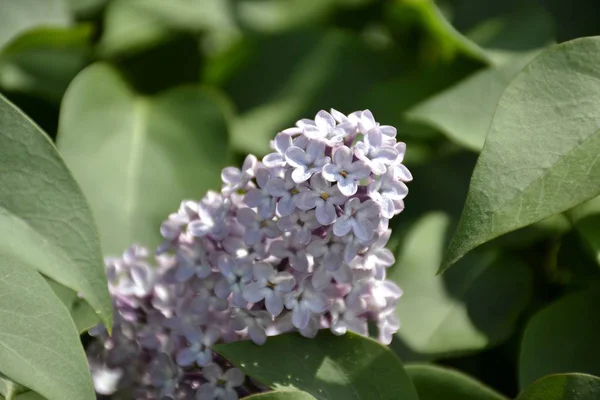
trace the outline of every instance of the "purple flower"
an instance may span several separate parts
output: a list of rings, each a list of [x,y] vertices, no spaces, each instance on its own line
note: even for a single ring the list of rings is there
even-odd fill
[[[276,135],[274,139],[271,143],[271,147],[277,152],[270,153],[263,157],[263,163],[267,168],[283,167],[286,163],[285,152],[288,148],[292,146],[292,134],[297,134],[301,133],[301,129],[297,128],[291,128],[285,131],[280,132]]]
[[[344,145],[336,149],[333,155],[333,162],[324,166],[322,174],[325,179],[331,182],[336,182],[340,192],[346,196],[352,196],[358,191],[358,183],[369,176],[371,172],[371,168],[363,161],[353,161],[353,157],[352,150]]]
[[[393,253],[385,247],[389,239],[392,230],[388,230],[378,235],[379,236],[376,241],[370,245],[367,251],[359,254],[360,257],[354,259],[350,265],[355,269],[363,269],[372,272],[373,277],[377,280],[384,280],[386,269],[394,264],[395,260]]]
[[[256,212],[248,208],[242,208],[238,210],[236,215],[238,222],[246,228],[244,238],[245,243],[250,246],[261,242],[265,237],[270,238],[276,238],[279,234],[279,230],[275,221],[270,219],[264,219],[257,215]]]
[[[300,283],[299,287],[290,293],[287,294],[285,298],[285,307],[290,310],[292,310],[292,322],[295,327],[299,329],[303,329],[307,327],[310,318],[312,314],[320,314],[326,311],[329,305],[326,295],[314,289],[309,281],[305,280]]]
[[[230,368],[225,372],[216,364],[212,364],[205,366],[202,370],[202,376],[208,381],[200,386],[198,390],[196,400],[210,400],[214,399],[231,400],[238,400],[238,396],[235,389],[243,384],[245,380],[244,374],[238,368]]]
[[[187,281],[194,276],[196,276],[201,279],[208,277],[211,273],[212,269],[207,257],[206,250],[202,245],[195,244],[190,246],[186,246],[182,245],[177,253],[177,261],[178,259],[177,268],[175,274],[175,279],[179,282],[183,282]]]
[[[189,347],[184,348],[177,353],[176,357],[176,361],[178,365],[185,367],[193,365],[194,363],[201,367],[211,364],[213,359],[213,354],[210,347],[218,341],[220,334],[218,330],[214,328],[208,328],[200,333],[198,340],[191,343]]]
[[[280,259],[288,259],[289,265],[295,270],[299,272],[305,272],[308,270],[309,264],[305,245],[295,241],[290,236],[283,239],[274,240],[271,244],[269,250],[272,255]]]
[[[381,206],[382,216],[389,219],[393,217],[398,211],[396,207],[396,201],[404,199],[408,193],[408,189],[404,183],[396,178],[397,165],[389,168],[386,172],[368,186],[368,193],[371,198]],[[410,174],[405,167],[401,171],[403,174],[405,169]]]
[[[320,175],[314,175],[310,181],[310,186],[311,190],[300,193],[297,199],[296,205],[301,209],[307,211],[316,208],[316,219],[323,225],[330,225],[336,220],[337,216],[335,206],[345,204],[347,197],[341,194],[337,186],[333,186]]]
[[[383,134],[378,130],[372,130],[367,134],[365,134],[364,141],[355,143],[355,154],[357,158],[365,162],[371,169],[374,174],[380,175],[386,172],[388,166],[395,162],[398,158],[399,154],[395,147],[385,146]]]
[[[344,249],[346,246],[342,239],[336,237],[329,233],[325,237],[314,240],[307,246],[306,250],[308,254],[319,260],[320,264],[325,266],[329,270],[333,271],[341,267],[344,261],[343,254]]]
[[[368,329],[366,317],[360,316],[365,313],[366,309],[364,302],[355,296],[353,299],[350,295],[343,299],[338,299],[333,303],[330,311],[331,317],[331,331],[336,335],[343,335],[349,330],[367,336],[368,334]]]
[[[262,168],[257,170],[256,175],[256,179],[258,186],[261,189],[255,188],[249,189],[244,197],[244,201],[248,207],[257,207],[260,215],[266,219],[272,218],[275,214],[275,210],[276,202],[267,187],[267,183],[270,177],[270,172],[266,169]]]
[[[321,172],[323,166],[330,162],[330,158],[324,155],[326,144],[323,142],[315,140],[310,140],[305,151],[298,146],[292,146],[287,149],[285,155],[287,161],[294,169],[291,176],[296,183],[306,182],[313,174]]]
[[[234,167],[228,167],[222,170],[221,177],[223,184],[222,193],[227,196],[238,191],[243,191],[247,189],[250,181],[254,176],[255,170],[257,165],[257,161],[256,157],[252,155],[248,155],[245,160],[241,169],[238,169]]]
[[[339,284],[351,283],[352,279],[352,272],[350,268],[347,264],[343,263],[334,269],[329,269],[325,263],[320,263],[314,270],[311,280],[313,287],[318,290],[324,290],[331,282],[333,278]]]
[[[298,185],[292,178],[293,170],[287,170],[283,179],[278,177],[273,178],[268,181],[266,186],[269,194],[274,197],[278,198],[277,205],[277,210],[280,216],[289,216],[296,208],[295,202],[298,195],[300,192],[307,190],[305,184]]]
[[[333,233],[337,236],[346,236],[351,232],[362,242],[368,242],[374,237],[376,224],[371,221],[378,216],[380,212],[380,206],[372,200],[368,200],[362,203],[358,198],[351,198],[345,205],[344,210],[344,214],[337,219],[333,226]]]
[[[313,230],[314,230],[322,225],[317,221],[314,209],[309,211],[293,213],[291,215],[280,218],[276,225],[284,232],[293,232],[293,239],[302,244],[308,244],[311,239]]]
[[[253,265],[255,281],[248,283],[243,290],[244,299],[252,303],[256,303],[264,299],[266,308],[269,313],[275,317],[279,315],[283,309],[283,296],[291,291],[295,284],[295,278],[288,272],[276,272],[274,268],[268,263],[260,262]]]
[[[342,123],[337,126],[335,118],[325,110],[321,110],[316,114],[314,121],[305,119],[298,121],[297,125],[302,128],[304,135],[310,139],[319,140],[323,141],[330,146],[334,146],[344,140],[344,138],[355,131],[350,123]]]
[[[259,345],[264,344],[267,339],[267,336],[265,327],[269,325],[272,319],[271,315],[265,311],[250,311],[242,309],[235,309],[232,327],[237,331],[241,331],[246,330],[248,335],[253,342]]]
[[[253,273],[251,264],[244,261],[238,261],[225,254],[220,256],[218,263],[222,278],[215,284],[215,294],[220,298],[226,298],[233,292],[233,303],[239,307],[246,307],[246,302],[242,296],[242,291],[246,284],[252,280]]]
[[[198,213],[199,219],[190,222],[188,226],[188,230],[192,236],[201,237],[209,235],[215,239],[222,239],[227,236],[228,232],[227,228],[226,219],[228,209],[228,205],[221,195],[211,191],[210,190],[198,206]]]

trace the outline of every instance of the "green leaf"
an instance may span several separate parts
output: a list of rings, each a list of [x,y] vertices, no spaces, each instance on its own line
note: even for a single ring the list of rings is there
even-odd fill
[[[476,252],[461,261],[462,268],[457,268],[439,276],[434,275],[441,260],[451,222],[444,213],[430,213],[421,218],[408,233],[400,250],[398,260],[388,276],[403,289],[404,294],[396,309],[402,326],[397,334],[411,349],[420,353],[438,356],[480,350],[502,342],[513,332],[515,323],[531,297],[532,278],[529,268],[514,258],[500,257],[494,251]]]
[[[99,323],[99,319],[90,306],[85,301],[78,297],[76,292],[52,280],[47,278],[46,281],[48,283],[55,294],[65,306],[69,312],[77,328],[78,332],[83,333]]]
[[[406,371],[416,388],[420,400],[507,400],[505,397],[469,376],[457,371],[432,365],[406,365]]]
[[[96,399],[84,352],[74,325],[67,311],[48,286],[42,276],[15,255],[1,254],[0,259],[0,291],[4,299],[0,306],[0,372],[18,383],[44,395],[49,400],[80,399]]]
[[[478,152],[482,148],[499,99],[504,90],[521,69],[533,59],[543,48],[552,42],[551,27],[552,23],[549,17],[538,7],[530,6],[516,10],[509,14],[487,20],[477,26],[468,36],[484,48],[489,57],[494,61],[493,65],[468,77],[449,88],[419,104],[408,112],[407,116],[410,120],[431,125],[447,135],[450,139],[467,148]]]
[[[65,27],[70,25],[72,21],[67,5],[64,0],[0,0],[0,33],[0,49],[16,37],[21,34],[32,28],[42,26],[48,26]]]
[[[298,119],[315,115],[318,110],[334,108],[346,113],[361,109],[369,108],[380,122],[396,126],[402,136],[423,137],[424,129],[417,131],[411,126],[407,127],[403,118],[402,111],[466,75],[480,64],[462,58],[455,62],[435,63],[425,66],[408,57],[401,57],[396,48],[383,49],[377,48],[360,36],[348,31],[317,29],[311,29],[276,35],[249,37],[229,53],[211,60],[206,74],[211,83],[223,86],[239,111],[233,123],[232,132],[232,146],[242,153],[252,153],[260,156],[269,152],[269,142],[278,131],[293,125]],[[257,76],[268,76],[270,79],[256,79]],[[438,134],[434,131],[430,137]]]
[[[277,32],[292,29],[302,25],[320,22],[335,12],[344,11],[341,7],[352,9],[362,5],[368,4],[374,2],[371,0],[271,0],[258,2],[253,0],[240,0],[235,3],[236,10],[236,14],[241,21],[244,28],[249,28],[256,31],[267,32]]]
[[[412,121],[428,124],[436,128],[445,134],[452,140],[468,149],[475,151],[480,151],[484,144],[487,132],[499,99],[504,90],[516,75],[539,51],[533,51],[504,65],[491,67],[476,73],[448,89],[430,98],[407,112],[407,117]]]
[[[392,27],[398,35],[404,36],[416,27],[424,33],[423,38],[419,44],[421,57],[429,59],[436,58],[443,60],[450,60],[458,54],[466,55],[485,64],[489,64],[491,60],[479,46],[456,30],[446,19],[440,11],[433,0],[415,0],[391,2],[388,6],[387,16],[393,23]]]
[[[521,389],[547,374],[574,372],[587,373],[600,376],[600,343],[598,339],[600,335],[600,320],[597,315],[600,307],[600,291],[597,286],[589,290],[564,297],[536,314],[528,323],[522,340],[519,361],[519,380]]]
[[[162,41],[178,31],[188,31],[197,32],[202,31],[215,32],[224,36],[224,40],[228,40],[237,30],[233,16],[229,9],[229,4],[220,0],[171,0],[167,2],[160,0],[116,0],[109,3],[106,10],[104,21],[104,29],[100,44],[100,51],[106,55],[114,56],[129,52],[134,52],[151,46]]]
[[[227,141],[228,132],[220,98],[209,91],[192,86],[177,88],[154,97],[143,97],[133,92],[113,68],[103,64],[95,64],[82,72],[68,89],[62,106],[57,142],[60,150],[88,199],[99,226],[104,254],[119,254],[134,242],[153,247],[161,242],[159,227],[168,215],[176,210],[183,198],[200,199],[207,189],[218,189],[220,182],[219,170],[227,165],[228,157]]]
[[[296,389],[306,391],[318,399],[389,399],[418,400],[417,395],[399,359],[387,348],[371,339],[350,333],[337,337],[327,331],[322,331],[313,339],[307,339],[295,333],[270,337],[263,346],[258,346],[249,341],[238,342],[216,346],[216,351],[251,377],[275,389]]]
[[[7,378],[7,377],[0,373],[0,399],[5,399],[12,400],[21,393],[28,392],[29,390],[21,385]]]
[[[29,30],[11,41],[0,53],[0,87],[8,91],[25,93],[42,97],[52,102],[58,103],[71,80],[87,64],[90,51],[90,43],[92,31],[91,26],[84,25],[72,28],[54,28],[42,27]]]
[[[110,330],[112,323],[112,307],[110,302],[98,236],[91,213],[83,195],[60,156],[47,136],[26,116],[14,106],[0,96],[0,167],[4,172],[0,174],[0,244],[0,254],[12,257],[60,283],[82,294]]]
[[[258,394],[253,395],[242,398],[245,400],[314,400],[315,397],[306,392],[300,391],[294,391],[287,390],[283,391],[277,391]]]
[[[517,398],[517,400],[591,400],[600,398],[600,378],[591,375],[570,373],[572,374],[549,375],[535,382],[524,390]]]
[[[600,193],[600,163],[597,155],[600,150],[600,133],[597,122],[600,117],[600,74],[593,66],[600,62],[600,38],[584,38],[553,47],[539,55],[514,79],[500,98],[485,144],[473,174],[467,199],[460,222],[448,249],[440,271],[445,270],[472,249],[494,238],[566,210],[594,197]]]

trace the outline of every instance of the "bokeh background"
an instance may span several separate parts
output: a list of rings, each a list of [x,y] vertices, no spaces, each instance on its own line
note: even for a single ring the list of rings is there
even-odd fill
[[[564,292],[599,281],[594,258],[562,215],[500,238],[467,258],[442,277],[434,277],[448,236],[462,209],[471,174],[498,99],[507,84],[538,52],[555,43],[600,33],[600,3],[592,0],[445,0],[123,0],[0,0],[0,92],[23,110],[52,138],[91,204],[99,229],[105,255],[119,254],[133,241],[151,247],[160,244],[159,225],[182,199],[200,199],[206,190],[219,188],[221,167],[240,164],[247,153],[263,156],[269,150],[269,140],[280,130],[331,106],[345,113],[368,108],[381,123],[398,127],[398,138],[408,144],[405,163],[414,175],[404,212],[393,220],[394,233],[390,245],[399,259],[391,275],[406,292],[399,312],[404,325],[392,346],[405,362],[430,361],[459,368],[508,395],[518,393],[518,350],[525,323],[540,307]],[[558,235],[566,235],[557,247]]]

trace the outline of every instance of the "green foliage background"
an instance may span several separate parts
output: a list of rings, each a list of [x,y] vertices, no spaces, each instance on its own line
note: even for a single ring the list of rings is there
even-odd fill
[[[253,397],[269,399],[349,398],[366,399],[390,377],[358,379],[375,357],[397,378],[378,398],[463,399],[483,400],[600,399],[600,306],[600,141],[600,38],[586,38],[600,33],[600,6],[593,1],[527,0],[278,0],[0,0],[0,93],[42,128],[46,135],[9,103],[0,107],[0,167],[23,174],[0,174],[0,241],[0,294],[14,291],[12,304],[0,299],[0,321],[2,334],[21,335],[29,318],[33,327],[46,323],[65,334],[47,336],[49,345],[11,358],[0,350],[0,378],[0,395],[16,399],[35,398],[15,381],[52,399],[89,398],[90,384],[75,337],[101,319],[109,324],[107,296],[102,286],[100,255],[117,255],[135,241],[151,248],[160,242],[159,224],[184,198],[200,199],[206,190],[218,188],[221,167],[239,164],[247,153],[264,156],[275,133],[322,109],[335,108],[345,113],[368,107],[380,122],[398,127],[398,139],[407,143],[406,164],[414,175],[404,212],[392,220],[393,236],[390,243],[398,261],[388,274],[405,291],[397,312],[403,324],[390,347],[406,368],[389,351],[353,337],[335,338],[322,334],[311,345],[286,336],[268,341],[271,351],[315,355],[303,368],[283,365],[243,343],[217,350],[233,362],[248,365],[245,372],[275,389],[303,389]],[[73,355],[72,362],[56,366],[44,351],[52,347]],[[31,346],[38,336],[29,334],[22,341],[0,340],[0,348]],[[43,379],[30,379],[23,365],[37,357]],[[50,370],[83,383],[72,389],[57,384]],[[325,360],[331,364],[331,376],[307,376]],[[57,316],[48,322],[31,308]],[[30,283],[22,292],[14,288],[26,279]],[[23,314],[8,316],[16,303]],[[301,377],[302,383],[287,380],[288,374]],[[347,380],[346,387],[331,383]]]

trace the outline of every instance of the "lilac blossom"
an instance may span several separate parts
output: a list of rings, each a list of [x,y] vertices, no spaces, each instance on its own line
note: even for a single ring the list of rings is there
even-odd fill
[[[377,224],[371,221],[378,216],[380,212],[380,207],[372,200],[367,200],[361,203],[358,198],[351,198],[346,204],[344,210],[344,214],[337,219],[333,226],[333,233],[337,236],[343,236],[348,235],[351,231],[361,242],[367,242],[373,238]]]
[[[337,219],[337,213],[335,207],[344,204],[348,200],[346,196],[342,195],[337,186],[333,186],[320,175],[314,175],[310,181],[311,190],[301,193],[298,197],[296,204],[299,208],[305,211],[315,209],[316,217],[319,223],[323,225],[330,225]]]
[[[292,292],[287,294],[285,298],[285,307],[292,311],[292,322],[295,327],[299,329],[303,329],[308,325],[311,315],[316,314],[320,314],[326,311],[328,307],[328,300],[325,294],[313,288],[311,283],[307,280],[303,280],[298,287]]]
[[[345,146],[338,147],[333,155],[333,162],[324,166],[322,176],[328,181],[333,182],[337,182],[337,186],[342,194],[346,196],[352,196],[358,191],[358,183],[369,176],[371,171],[369,166],[363,161],[359,160],[353,161],[352,150]]]
[[[220,192],[208,192],[200,201],[184,200],[177,211],[169,215],[160,227],[164,241],[154,253],[139,246],[132,246],[120,257],[109,257],[105,261],[109,290],[114,306],[114,325],[111,337],[101,325],[89,331],[95,337],[87,350],[96,392],[118,398],[171,399],[237,399],[261,390],[254,385],[245,385],[244,375],[211,349],[212,345],[250,339],[260,346],[271,336],[293,331],[312,339],[320,329],[329,329],[338,336],[350,331],[368,336],[367,323],[374,323],[379,341],[388,344],[400,325],[394,310],[403,293],[396,284],[386,279],[386,271],[394,262],[393,254],[385,247],[390,236],[388,221],[402,211],[412,176],[403,163],[407,145],[396,140],[397,132],[393,127],[379,124],[369,110],[358,111],[345,115],[334,109],[318,112],[314,120],[302,119],[293,127],[279,132],[271,143],[273,151],[260,161],[250,154],[240,168],[228,167],[221,172],[222,188]]]
[[[313,231],[322,225],[317,220],[314,210],[304,212],[294,213],[288,216],[283,217],[278,220],[277,225],[283,232],[292,232],[292,238],[302,244],[306,244],[310,243]]]
[[[257,207],[259,213],[262,218],[267,219],[273,217],[275,214],[276,201],[267,188],[267,183],[270,177],[270,171],[264,168],[259,168],[256,173],[256,181],[259,188],[252,188],[248,190],[243,200],[248,207]]]
[[[283,297],[292,290],[295,284],[295,278],[290,272],[276,272],[274,268],[269,264],[263,262],[254,264],[254,281],[249,283],[244,287],[243,294],[244,299],[251,303],[256,303],[264,299],[266,309],[273,317],[277,317],[283,310]]]
[[[301,183],[310,179],[310,177],[317,173],[321,172],[324,166],[330,162],[330,158],[324,155],[326,144],[323,142],[315,140],[310,140],[305,150],[296,146],[292,146],[287,149],[285,155],[287,163],[294,167],[291,177],[297,183]]]
[[[399,156],[398,150],[394,147],[385,145],[383,134],[377,130],[372,130],[364,136],[364,141],[356,143],[355,152],[356,157],[365,162],[371,169],[372,173],[379,175],[385,173],[388,166],[392,165],[397,160]]]
[[[275,198],[278,198],[277,203],[277,210],[280,216],[288,216],[295,210],[296,206],[295,202],[298,196],[302,191],[307,190],[306,186],[297,184],[292,178],[293,170],[287,170],[284,177],[285,178],[275,177],[269,180],[266,185],[268,193]]]
[[[203,376],[207,381],[207,383],[202,384],[199,388],[197,395],[197,400],[212,399],[235,400],[239,399],[235,388],[244,384],[245,376],[238,368],[231,368],[224,372],[220,366],[216,364],[210,364],[202,369]]]

